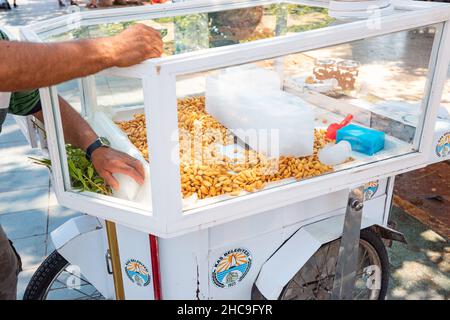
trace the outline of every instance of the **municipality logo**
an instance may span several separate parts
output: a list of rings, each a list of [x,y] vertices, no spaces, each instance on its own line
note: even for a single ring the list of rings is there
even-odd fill
[[[249,271],[251,267],[252,261],[252,257],[249,251],[243,248],[236,248],[225,253],[220,257],[216,261],[212,270],[212,280],[215,285],[220,288],[228,288],[232,287],[236,285],[243,280]]]
[[[436,154],[440,157],[446,157],[450,155],[450,132],[447,132],[439,139],[436,148]]]
[[[379,187],[379,182],[377,181],[372,181],[367,183],[366,183],[364,187],[364,200],[369,200],[373,198],[373,197],[376,193]]]
[[[128,277],[131,281],[137,285],[142,287],[147,286],[150,282],[150,275],[148,270],[144,264],[139,261],[135,259],[130,259],[126,262],[125,267],[125,271]]]

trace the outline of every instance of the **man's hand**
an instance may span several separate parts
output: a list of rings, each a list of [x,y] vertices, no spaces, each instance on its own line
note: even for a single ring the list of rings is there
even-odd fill
[[[145,174],[142,163],[138,160],[122,152],[109,148],[102,147],[97,149],[92,153],[91,158],[93,165],[100,176],[104,178],[106,183],[116,190],[119,190],[119,184],[112,174],[119,173],[127,175],[134,179],[137,183],[141,184],[144,182]],[[86,150],[92,142],[96,140],[97,136],[89,125],[65,100],[60,97],[59,99],[64,136],[66,143],[69,143],[76,147]],[[33,114],[41,121],[44,121],[42,111]]]
[[[131,26],[119,34],[110,38],[104,38],[105,45],[108,49],[109,55],[113,66],[120,67],[127,67],[141,62],[148,59],[162,56],[163,50],[163,42],[159,32],[152,28],[142,24],[136,24]]]
[[[101,147],[94,151],[91,156],[92,162],[99,175],[104,178],[106,183],[115,190],[119,190],[119,183],[113,176],[113,174],[120,173],[128,176],[134,179],[139,184],[144,184],[145,172],[142,163],[138,160],[122,152],[109,148]]]

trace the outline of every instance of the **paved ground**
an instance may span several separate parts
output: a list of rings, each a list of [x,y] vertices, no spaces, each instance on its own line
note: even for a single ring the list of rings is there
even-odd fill
[[[58,206],[50,186],[47,170],[32,164],[28,157],[37,154],[26,145],[28,144],[12,118],[8,117],[0,138],[0,147],[2,155],[0,159],[0,222],[15,243],[23,259],[25,271],[20,275],[18,298],[21,297],[28,281],[36,268],[52,249],[48,236],[49,232],[70,218],[80,214]],[[397,223],[397,228],[404,233],[409,241],[409,245],[395,244],[389,250],[391,265],[391,274],[390,289],[388,295],[388,299],[449,299],[450,289],[450,245],[448,241],[418,221],[394,207],[391,218]],[[0,11],[0,26],[7,24],[17,26],[64,13],[59,8],[56,0],[18,0],[19,8],[11,12]],[[70,84],[66,90],[70,91]]]
[[[13,11],[0,10],[0,25],[18,26],[27,25],[27,24],[41,20],[44,20],[64,13],[64,9],[65,8],[61,9],[58,4],[58,0],[18,0],[16,1],[18,8],[11,10]],[[13,1],[9,0],[12,6]]]
[[[395,200],[396,205],[400,207],[407,212],[422,222],[429,226],[443,237],[450,238],[450,161],[435,163],[434,164],[422,169],[402,174],[396,177],[395,187],[394,191],[396,195]]]
[[[396,229],[404,233],[409,244],[394,243],[392,247],[388,249],[391,271],[389,288],[387,298],[391,300],[418,299],[443,299],[448,300],[450,297],[450,245],[449,240],[442,237],[414,218],[399,209],[394,207],[391,213],[391,219],[397,223]]]

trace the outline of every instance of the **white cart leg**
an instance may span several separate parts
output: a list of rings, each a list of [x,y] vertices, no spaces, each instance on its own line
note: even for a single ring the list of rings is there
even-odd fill
[[[360,233],[364,195],[364,186],[351,190],[349,197],[345,217],[343,231],[337,263],[335,278],[333,283],[332,298],[334,300],[349,300],[353,298],[353,292],[355,284],[355,280],[360,238]]]

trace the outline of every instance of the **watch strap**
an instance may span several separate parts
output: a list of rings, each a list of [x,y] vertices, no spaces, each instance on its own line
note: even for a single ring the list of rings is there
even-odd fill
[[[91,156],[93,152],[97,149],[101,147],[106,147],[106,145],[102,142],[100,138],[98,138],[87,148],[86,153],[86,158],[91,161]]]

